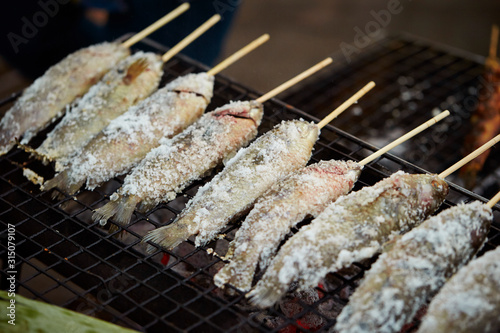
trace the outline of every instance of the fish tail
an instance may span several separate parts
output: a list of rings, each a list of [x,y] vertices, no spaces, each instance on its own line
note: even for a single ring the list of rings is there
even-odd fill
[[[44,191],[48,191],[52,189],[57,188],[68,195],[72,195],[76,193],[81,187],[86,180],[83,179],[76,181],[70,177],[68,168],[58,174],[53,178],[45,182],[40,188]],[[56,197],[60,197],[58,194]]]
[[[296,274],[280,274],[280,273],[284,267],[284,262],[278,258],[276,256],[271,266],[269,266],[264,275],[256,285],[246,296],[249,299],[250,303],[260,308],[267,308],[272,306],[278,302],[286,293],[295,278]]]
[[[140,201],[139,197],[133,195],[129,195],[131,196],[126,196],[122,197],[116,212],[115,217],[116,222],[122,225],[129,225],[130,221],[135,208]]]
[[[182,242],[186,240],[193,234],[185,224],[177,222],[174,223],[151,231],[147,233],[144,237],[142,241],[145,242],[151,242],[161,246],[167,249],[172,249],[178,245]],[[150,253],[156,249],[152,246],[148,246],[148,252]]]
[[[263,284],[261,279],[255,288],[246,294],[246,298],[249,298],[250,303],[260,308],[267,308],[272,306],[278,302],[283,296],[288,289],[283,287],[283,284],[277,282],[273,283],[267,281]],[[277,277],[274,279],[277,280]]]
[[[101,225],[105,225],[107,221],[112,217],[115,216],[115,221],[121,225],[126,225],[130,223],[131,217],[138,202],[137,196],[119,196],[118,200],[112,200],[105,205],[95,210],[92,218],[95,222],[99,222]],[[111,228],[109,232],[116,230],[116,228]]]
[[[115,215],[118,209],[119,204],[118,201],[109,201],[108,203],[101,207],[95,210],[92,216],[92,220],[95,222],[99,222],[101,225],[105,225],[108,219]]]
[[[225,284],[229,284],[242,291],[247,292],[251,289],[255,270],[256,263],[252,265],[254,263],[249,263],[244,260],[237,260],[231,262],[222,268],[214,277],[214,284],[220,288],[224,287]]]

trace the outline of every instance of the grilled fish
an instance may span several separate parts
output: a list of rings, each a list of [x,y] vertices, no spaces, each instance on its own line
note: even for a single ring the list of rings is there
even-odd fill
[[[429,332],[438,333],[468,333],[472,332],[491,333],[497,333],[500,326],[500,246],[494,250],[488,251],[482,256],[472,261],[450,278],[431,302],[418,330],[419,333]]]
[[[477,201],[467,204],[462,204],[448,209],[435,216],[431,217],[414,229],[386,245],[387,249],[371,267],[337,319],[336,330],[340,332],[399,332],[406,323],[411,321],[417,312],[443,285],[454,273],[468,262],[484,244],[492,221],[492,210],[486,205]],[[428,330],[424,332],[435,332],[435,330]]]
[[[314,286],[329,272],[336,271],[357,261],[369,258],[380,251],[384,243],[399,233],[405,232],[417,225],[440,206],[448,192],[448,184],[436,175],[410,174],[399,171],[371,187],[365,187],[340,198],[329,206],[315,219],[308,225],[303,227],[283,245],[271,263],[263,277],[247,295],[252,303],[260,307],[269,307],[278,301],[286,292],[292,282],[297,281],[302,289]]]
[[[123,225],[128,224],[135,208],[140,203],[139,210],[144,211],[152,208],[161,202],[173,200],[180,191],[195,180],[200,178],[219,164],[231,153],[245,145],[257,135],[257,130],[263,115],[262,104],[254,102],[233,102],[203,115],[201,119],[173,138],[160,140],[160,146],[152,150],[132,171],[125,179],[122,187],[110,197],[111,201],[94,212],[93,219],[104,224],[110,217],[115,216],[115,221]]]
[[[117,43],[102,43],[81,49],[69,55],[58,63],[52,66],[40,77],[33,82],[23,93],[15,103],[6,113],[0,123],[0,156],[6,153],[15,146],[16,140],[22,138],[21,143],[26,144],[39,132],[62,115],[68,105],[88,91],[90,87],[100,80],[103,75],[119,61],[127,57],[131,51]]]
[[[227,164],[224,170],[215,176],[211,181],[201,188],[186,207],[170,225],[153,230],[146,235],[143,240],[156,243],[166,248],[173,248],[190,236],[197,234],[195,244],[199,246],[213,239],[229,221],[239,216],[251,208],[255,200],[275,183],[290,173],[304,166],[310,158],[313,146],[319,135],[319,129],[315,124],[302,121],[295,120],[283,122],[260,137],[248,147],[239,151]]]
[[[65,115],[60,122],[48,135],[44,142],[36,150],[37,155],[49,161],[59,161],[57,169],[61,170],[61,165],[67,164],[71,159],[72,155],[76,153],[82,148],[96,135],[110,123],[113,119],[127,111],[130,106],[147,97],[157,89],[163,72],[163,63],[159,55],[152,53],[137,52],[123,60],[114,67],[77,102]]]
[[[261,197],[257,201],[237,232],[228,252],[231,261],[214,276],[214,283],[221,288],[226,282],[241,290],[246,291],[250,290],[257,263],[262,270],[268,266],[280,243],[285,237],[292,227],[309,215],[316,217],[326,206],[351,190],[360,174],[362,166],[353,161],[323,161],[308,166],[291,175],[282,181],[277,183]]]
[[[55,187],[70,195],[75,194],[85,181],[88,189],[93,189],[100,184],[116,176],[127,172],[144,158],[149,151],[158,146],[161,138],[170,138],[179,133],[202,115],[212,97],[214,77],[205,73],[189,74],[178,78],[169,83],[146,99],[131,107],[127,112],[111,121],[109,125],[89,142],[80,153],[73,157],[70,165],[45,185],[44,189],[49,189]]]

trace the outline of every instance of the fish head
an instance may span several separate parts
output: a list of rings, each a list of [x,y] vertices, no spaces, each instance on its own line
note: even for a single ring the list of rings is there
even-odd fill
[[[412,190],[412,194],[418,196],[417,201],[421,203],[430,213],[438,209],[444,201],[449,191],[449,186],[442,178],[435,174],[410,174],[405,181]]]
[[[296,130],[299,134],[301,138],[302,138],[308,142],[312,142],[314,144],[318,138],[319,134],[319,129],[317,125],[312,122],[308,122],[303,120],[294,120],[289,123],[292,124],[291,129],[292,129]]]

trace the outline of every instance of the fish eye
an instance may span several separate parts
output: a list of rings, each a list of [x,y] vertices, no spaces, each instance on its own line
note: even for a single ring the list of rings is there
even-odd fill
[[[431,184],[434,189],[440,189],[441,187],[441,183],[437,180],[433,180],[431,183]]]

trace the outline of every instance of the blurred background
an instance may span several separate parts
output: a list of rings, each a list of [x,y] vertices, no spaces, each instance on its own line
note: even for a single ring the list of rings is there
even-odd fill
[[[249,41],[265,33],[271,34],[271,40],[262,48],[228,69],[224,73],[239,82],[261,92],[267,91],[299,71],[335,52],[339,52],[341,43],[353,43],[359,29],[364,32],[367,24],[374,21],[377,14],[392,9],[393,13],[388,19],[381,18],[384,26],[376,35],[408,33],[481,55],[487,54],[491,23],[500,21],[500,2],[488,0],[469,1],[465,0],[446,1],[426,0],[415,1],[383,0],[362,1],[340,0],[251,0],[193,0],[189,11],[160,31],[150,37],[166,45],[176,42],[198,24],[215,12],[221,13],[224,19],[208,34],[183,52],[209,65],[236,50]],[[0,99],[27,85],[45,69],[71,51],[100,40],[110,40],[126,33],[139,30],[182,2],[174,0],[84,0],[79,1],[59,0],[21,0],[14,3],[4,3],[0,16],[0,28],[2,32],[0,72]],[[37,24],[34,33],[25,27],[27,21]],[[199,54],[207,53],[207,47],[212,47],[208,59]],[[49,18],[45,21],[40,11],[46,12]],[[17,46],[18,52],[13,52],[13,43]]]
[[[225,51],[230,52],[246,41],[264,32],[270,33],[271,39],[262,49],[249,55],[248,59],[228,68],[224,73],[247,85],[264,92],[290,77],[292,73],[304,69],[328,55],[340,51],[341,42],[352,44],[357,34],[354,29],[358,27],[364,32],[368,22],[374,21],[373,13],[388,10],[388,6],[396,4],[400,13],[392,15],[389,22],[381,33],[390,34],[408,33],[484,56],[487,56],[491,27],[493,23],[500,23],[500,2],[485,0],[474,1],[460,0],[453,1],[433,0],[407,1],[374,0],[370,1],[328,0],[278,0],[272,1],[260,0],[242,1],[227,40]]]

